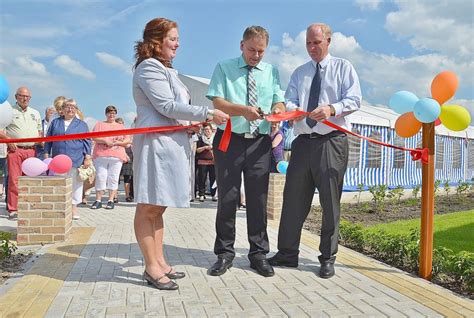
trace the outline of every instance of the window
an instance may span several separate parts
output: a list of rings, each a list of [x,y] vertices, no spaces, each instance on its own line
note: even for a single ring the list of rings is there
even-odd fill
[[[349,134],[348,137],[349,149],[348,168],[359,168],[360,156],[360,152],[361,142],[360,138],[353,136]],[[360,134],[360,130],[357,128],[353,128],[352,131],[358,134]]]
[[[435,148],[436,152],[436,154],[435,161],[436,159],[435,165],[435,169],[443,169],[443,165],[444,161],[443,162],[444,156],[444,139],[442,138],[436,138]]]
[[[381,160],[382,146],[374,143],[368,143],[367,165],[368,168],[380,168],[381,164]],[[380,132],[376,131],[374,131],[370,134],[369,138],[381,141],[381,136]]]
[[[406,152],[401,150],[395,149],[394,150],[394,159],[393,168],[402,169],[404,168],[405,164],[405,162]],[[399,136],[394,134],[394,145],[400,147],[405,147],[405,142],[404,138],[400,137]]]
[[[461,168],[462,160],[461,143],[463,142],[462,139],[458,138],[454,138],[453,141],[453,168],[455,169],[459,169]]]

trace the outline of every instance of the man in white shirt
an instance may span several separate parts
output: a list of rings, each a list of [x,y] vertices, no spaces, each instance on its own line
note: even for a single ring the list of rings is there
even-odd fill
[[[360,84],[356,71],[350,62],[344,59],[331,56],[328,51],[331,40],[331,28],[321,22],[308,26],[306,36],[306,45],[307,51],[312,60],[298,67],[292,75],[285,95],[287,109],[302,109],[311,113],[307,118],[302,117],[295,119],[294,130],[298,137],[293,141],[291,158],[287,172],[282,211],[278,239],[278,253],[268,260],[272,266],[282,266],[297,267],[302,226],[310,210],[315,188],[318,188],[322,210],[322,223],[319,260],[321,265],[319,275],[323,278],[331,278],[334,274],[334,264],[337,252],[340,214],[340,199],[342,191],[344,174],[347,168],[348,156],[348,142],[345,134],[325,125],[322,121],[327,120],[350,130],[350,124],[345,117],[360,108],[361,96]]]

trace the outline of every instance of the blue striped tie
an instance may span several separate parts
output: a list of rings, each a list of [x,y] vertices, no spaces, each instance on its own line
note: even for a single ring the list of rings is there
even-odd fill
[[[248,105],[251,106],[258,107],[258,101],[256,84],[254,75],[253,71],[254,67],[248,65],[247,89],[248,99]],[[257,120],[250,121],[250,133],[256,135],[260,132],[259,131],[258,127],[262,121],[261,119],[255,119]]]
[[[320,92],[321,82],[321,78],[320,71],[321,67],[319,63],[317,63],[316,72],[313,78],[310,89],[310,94],[308,99],[307,112],[310,112],[314,110],[314,109],[318,107]],[[310,128],[313,128],[316,124],[318,122],[308,117],[306,117],[306,122]]]

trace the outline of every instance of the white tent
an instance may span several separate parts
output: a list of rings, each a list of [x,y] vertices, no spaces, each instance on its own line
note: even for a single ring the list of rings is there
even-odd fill
[[[345,190],[355,190],[360,183],[365,187],[382,184],[386,184],[390,187],[402,186],[409,187],[421,184],[421,161],[412,161],[409,153],[381,146],[350,136],[350,151],[348,168],[343,185]],[[461,181],[474,181],[474,127],[472,126],[461,132],[453,132],[440,125],[435,128],[436,134],[436,167],[435,178],[444,182],[448,181],[452,186]],[[394,125],[399,115],[387,107],[377,107],[369,105],[363,103],[360,110],[349,116],[354,132],[388,143],[408,148],[421,148],[421,132],[410,138],[402,138],[397,136],[394,130]],[[208,79],[185,75],[180,75],[181,80],[188,86],[193,104],[207,106],[212,104],[205,96],[210,82]]]

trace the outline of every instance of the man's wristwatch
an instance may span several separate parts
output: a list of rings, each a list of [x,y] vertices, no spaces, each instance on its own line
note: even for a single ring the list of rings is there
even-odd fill
[[[208,120],[212,120],[214,116],[214,110],[212,109],[208,109],[207,114],[206,120],[207,119]]]
[[[333,105],[329,105],[331,111],[330,115],[333,116],[337,115],[336,114],[335,109],[333,106]]]

